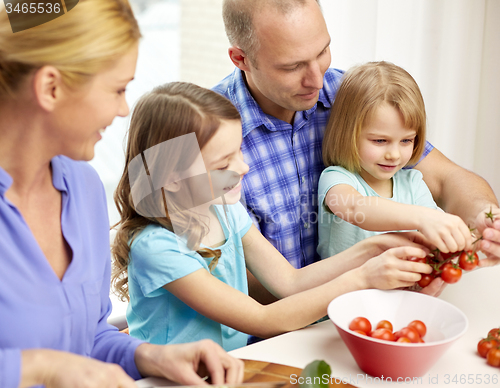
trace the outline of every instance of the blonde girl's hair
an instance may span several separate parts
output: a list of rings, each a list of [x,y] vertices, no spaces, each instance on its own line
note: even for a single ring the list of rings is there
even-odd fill
[[[141,36],[137,22],[127,0],[80,0],[78,4],[68,13],[53,20],[26,30],[13,33],[5,10],[0,13],[0,99],[13,97],[23,81],[31,73],[44,66],[53,66],[59,70],[67,87],[74,87],[84,84],[89,78],[110,66],[121,56],[128,52],[138,41]]]
[[[170,193],[166,190],[156,190],[136,205],[141,207],[136,208],[130,183],[129,167],[136,156],[140,155],[144,158],[145,152],[155,146],[181,136],[195,133],[200,151],[217,132],[223,120],[240,120],[239,113],[232,103],[224,97],[210,90],[185,82],[174,82],[157,87],[140,98],[135,107],[131,119],[127,142],[125,167],[114,196],[121,219],[115,226],[117,231],[112,247],[113,265],[112,282],[115,293],[123,300],[128,300],[128,274],[127,269],[129,262],[130,245],[139,232],[151,224],[159,225],[179,235],[186,235],[188,248],[199,253],[202,257],[212,259],[209,265],[210,271],[214,268],[220,255],[220,250],[200,249],[201,241],[208,231],[208,227],[191,211],[176,207],[174,201],[166,198]],[[167,153],[163,152],[159,159],[161,164],[160,173],[162,182],[176,172],[186,170],[193,162],[197,153],[174,149]],[[152,173],[151,163],[148,162],[148,175]],[[174,215],[175,229],[172,219]]]
[[[416,130],[413,153],[407,165],[414,165],[418,162],[424,151],[426,134],[426,117],[424,101],[417,83],[409,73],[400,67],[388,62],[383,61],[379,62],[370,62],[350,69],[344,76],[342,82],[336,95],[324,136],[323,145],[323,161],[326,166],[339,165],[352,172],[361,172],[359,152],[357,144],[362,128],[368,124],[377,110],[382,104],[387,103],[394,107],[402,114],[405,128]]]

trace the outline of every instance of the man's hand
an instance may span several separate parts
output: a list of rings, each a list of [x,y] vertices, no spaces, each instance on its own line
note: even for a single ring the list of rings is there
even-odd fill
[[[441,277],[437,277],[427,286],[420,291],[422,294],[426,294],[431,296],[438,297],[446,287],[447,283],[444,282]]]
[[[184,385],[203,385],[208,384],[201,378],[209,375],[212,384],[235,384],[243,382],[244,365],[241,360],[231,357],[217,344],[209,340],[203,340],[198,342],[170,345],[154,345],[145,343],[138,346],[135,355],[136,365],[142,376],[148,376],[163,377]]]
[[[475,226],[476,226],[478,237],[482,235],[482,240],[478,244],[478,249],[482,251],[486,255],[486,259],[481,259],[479,262],[479,266],[483,267],[496,265],[500,264],[500,210],[496,205],[492,205],[482,210],[476,218]]]

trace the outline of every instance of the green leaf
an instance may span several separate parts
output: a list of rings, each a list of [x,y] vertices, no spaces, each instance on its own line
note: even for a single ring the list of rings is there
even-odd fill
[[[300,388],[329,388],[329,381],[331,374],[331,368],[325,361],[321,360],[315,360],[307,365],[303,370],[300,376],[304,378],[301,379]]]

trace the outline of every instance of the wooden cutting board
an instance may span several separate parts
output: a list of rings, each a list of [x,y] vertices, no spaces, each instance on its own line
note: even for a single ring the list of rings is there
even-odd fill
[[[284,381],[288,383],[282,387],[285,388],[298,388],[300,384],[291,384],[291,375],[295,375],[295,379],[299,377],[302,371],[302,369],[285,365],[253,360],[243,360],[245,364],[244,382],[247,383],[281,381]],[[353,385],[333,382],[331,380],[330,387],[354,387]]]

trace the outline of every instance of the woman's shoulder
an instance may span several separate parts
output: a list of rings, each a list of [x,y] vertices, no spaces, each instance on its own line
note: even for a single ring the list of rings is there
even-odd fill
[[[60,191],[68,194],[78,206],[91,206],[94,210],[96,206],[100,206],[107,216],[107,207],[106,196],[103,184],[94,168],[86,162],[82,161],[75,161],[67,157],[61,155],[54,157],[51,161],[54,187]]]
[[[53,158],[51,162],[53,170],[55,174],[60,174],[65,181],[73,185],[90,184],[103,185],[96,171],[88,162],[82,161],[76,161],[62,155],[60,155]]]

